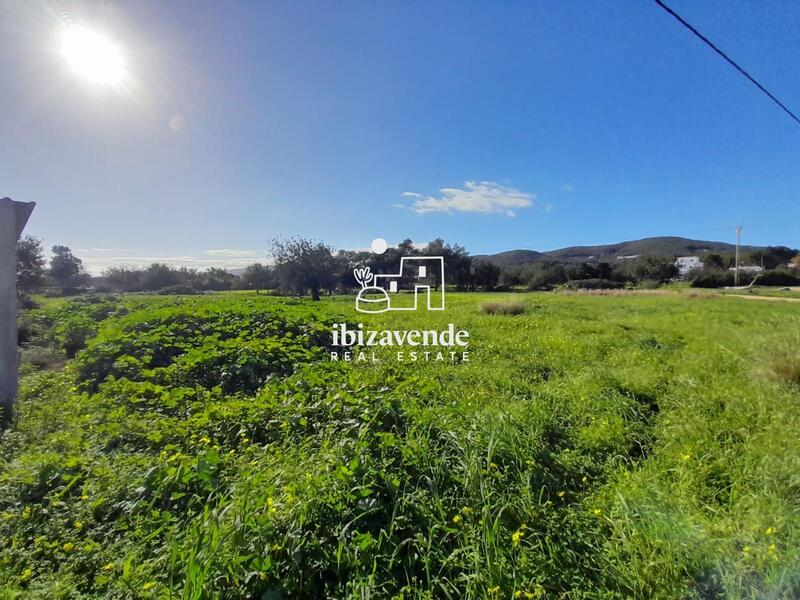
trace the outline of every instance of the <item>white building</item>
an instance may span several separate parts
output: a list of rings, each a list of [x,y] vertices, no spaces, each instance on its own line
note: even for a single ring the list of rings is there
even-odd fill
[[[680,276],[685,276],[693,270],[702,268],[703,264],[700,258],[696,256],[683,256],[681,257],[677,257],[674,264],[678,267]]]
[[[739,271],[746,273],[758,273],[764,271],[763,267],[754,265],[739,265]],[[734,271],[737,269],[734,267],[730,267],[729,270]]]

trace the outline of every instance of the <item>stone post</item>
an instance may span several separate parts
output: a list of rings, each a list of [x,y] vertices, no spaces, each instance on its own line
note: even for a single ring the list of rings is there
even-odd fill
[[[35,205],[33,202],[27,203],[16,202],[3,197],[0,201],[0,425],[4,425],[10,420],[18,386],[17,308],[16,285],[16,244]]]

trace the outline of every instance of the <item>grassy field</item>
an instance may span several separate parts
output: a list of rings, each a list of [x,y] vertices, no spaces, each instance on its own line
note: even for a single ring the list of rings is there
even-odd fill
[[[512,294],[523,314],[486,314],[481,305],[512,301],[502,294],[449,294],[447,311],[358,315],[349,296],[309,301],[240,294],[179,298],[134,296],[55,303],[23,315],[21,332],[26,347],[17,423],[0,438],[0,598],[779,598],[800,597],[800,313],[796,304],[711,296],[552,294]],[[445,329],[450,322],[470,333],[469,361],[397,361],[390,348],[377,351],[378,362],[330,362],[330,324],[360,322],[373,329]]]

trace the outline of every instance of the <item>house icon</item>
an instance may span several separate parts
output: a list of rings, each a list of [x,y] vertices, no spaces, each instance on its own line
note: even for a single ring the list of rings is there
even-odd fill
[[[368,268],[354,270],[354,276],[362,286],[356,300],[356,308],[359,312],[370,313],[378,313],[392,310],[399,311],[417,310],[421,306],[426,306],[428,310],[444,310],[445,305],[444,294],[444,260],[442,256],[430,257],[405,256],[400,259],[400,268],[398,273],[390,274],[372,274]],[[413,304],[409,306],[402,305],[398,300],[401,291],[413,291]],[[425,296],[424,305],[420,300],[421,295]]]

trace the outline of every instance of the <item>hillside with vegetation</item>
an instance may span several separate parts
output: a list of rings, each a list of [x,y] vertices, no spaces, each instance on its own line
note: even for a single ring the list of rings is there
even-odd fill
[[[644,256],[653,257],[700,256],[711,253],[728,254],[735,252],[735,245],[723,242],[696,240],[680,237],[666,236],[664,237],[654,237],[603,245],[583,246],[576,246],[547,251],[515,250],[477,257],[494,263],[500,266],[517,266],[538,261],[576,262],[595,261],[593,262],[614,261],[622,257]],[[741,246],[741,252],[752,252],[766,249],[766,247],[750,246]]]

